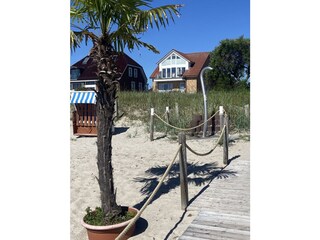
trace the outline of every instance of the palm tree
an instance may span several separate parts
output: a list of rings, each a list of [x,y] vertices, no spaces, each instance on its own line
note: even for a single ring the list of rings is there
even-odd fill
[[[179,16],[179,8],[182,5],[169,5],[153,8],[150,5],[153,0],[71,0],[71,5],[70,9],[71,19],[70,42],[72,51],[79,47],[81,42],[91,40],[93,44],[90,55],[97,64],[97,75],[98,77],[96,95],[96,102],[98,123],[97,124],[97,164],[99,172],[98,182],[100,187],[101,205],[103,211],[108,218],[120,214],[122,208],[116,204],[116,195],[114,187],[112,161],[112,125],[117,86],[120,75],[115,63],[119,54],[123,53],[124,49],[132,50],[136,48],[144,47],[156,53],[160,52],[153,46],[140,40],[139,36],[150,28],[155,28],[166,27],[170,21],[174,21],[174,16]]]

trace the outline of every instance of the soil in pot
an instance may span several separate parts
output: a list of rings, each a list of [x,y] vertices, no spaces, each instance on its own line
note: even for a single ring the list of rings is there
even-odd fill
[[[130,222],[131,219],[137,214],[138,210],[134,208],[130,207],[122,207],[124,211],[130,212],[129,213],[129,219],[117,224],[99,226],[86,223],[85,220],[82,220],[82,224],[87,230],[89,240],[114,240],[123,230]],[[133,225],[123,238],[124,240],[127,239],[133,235],[135,229],[135,225]],[[101,214],[98,210],[97,214]]]

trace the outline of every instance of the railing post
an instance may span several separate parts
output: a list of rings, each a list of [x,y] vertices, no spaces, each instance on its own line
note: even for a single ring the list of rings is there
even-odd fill
[[[175,102],[175,109],[176,117],[179,118],[179,106],[177,102]]]
[[[223,114],[224,114],[223,106],[219,106],[219,122],[220,130],[220,134],[223,134],[222,130],[223,128],[224,122],[224,118]],[[219,142],[219,144],[223,144],[223,137]]]
[[[225,125],[223,140],[223,164],[227,165],[228,163],[228,126],[227,128],[228,122],[227,115],[223,115],[225,116],[224,119],[224,127]]]
[[[169,125],[169,108],[170,107],[166,106],[165,115],[165,120]],[[167,127],[166,125],[166,135],[169,129],[168,125]]]
[[[228,141],[227,142],[228,147],[229,145],[229,118],[227,114],[225,114],[224,122],[226,126],[226,130],[227,138]]]
[[[150,121],[150,141],[153,141],[154,139],[154,108],[151,108]]]
[[[224,123],[224,111],[223,106],[219,106],[219,110],[220,124],[220,132],[222,130]]]
[[[246,117],[249,117],[250,111],[249,103],[248,105],[247,103],[244,107],[244,112]]]
[[[181,209],[184,210],[185,210],[188,204],[188,191],[187,172],[187,162],[186,143],[186,136],[184,132],[180,132],[179,135],[179,144],[181,144],[182,145],[179,153],[179,164],[180,178],[181,198]]]

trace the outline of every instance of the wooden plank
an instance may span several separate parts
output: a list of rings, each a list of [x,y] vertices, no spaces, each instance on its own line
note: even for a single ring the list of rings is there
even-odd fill
[[[83,115],[84,121],[83,119],[84,122],[84,126],[88,126],[88,104],[84,104],[83,107]]]
[[[229,233],[233,235],[233,234],[241,236],[241,235],[248,236],[250,235],[249,231],[245,231],[232,228],[227,228],[211,226],[198,224],[192,223],[191,226],[192,229],[197,230],[195,231],[201,230],[204,232],[214,232]]]
[[[203,211],[198,214],[199,217],[206,217],[210,218],[214,217],[220,219],[240,219],[248,221],[250,221],[250,217],[249,216],[245,216],[236,214],[229,214],[221,213],[210,211]]]
[[[93,126],[92,117],[93,117],[92,114],[92,105],[94,104],[88,104],[88,114],[87,112],[88,115],[87,116],[88,126]]]
[[[220,212],[223,211],[227,212],[225,213],[240,212],[249,212],[250,208],[247,206],[233,206],[233,207],[225,205],[226,204],[210,204],[210,203],[204,206],[205,207],[212,210],[213,209]],[[198,210],[195,208],[193,208],[189,210],[192,211]]]
[[[229,239],[242,240],[246,240],[250,239],[250,233],[246,231],[235,230],[231,231],[228,229],[218,228],[200,225],[191,224],[190,226],[184,234],[186,236],[195,236],[199,238],[197,239]]]
[[[193,226],[193,224],[201,225],[206,226],[216,227],[220,227],[228,229],[234,229],[244,231],[250,231],[250,223],[246,224],[242,222],[237,221],[233,222],[228,222],[223,220],[217,221],[200,221],[196,220],[198,221],[194,221],[191,226]]]
[[[83,121],[83,108],[82,104],[78,104],[78,110],[79,118],[80,122],[79,120],[79,126],[83,127],[84,126]]]
[[[80,120],[79,115],[78,109],[77,109],[76,114],[76,125],[78,128]],[[78,108],[78,106],[76,107]]]

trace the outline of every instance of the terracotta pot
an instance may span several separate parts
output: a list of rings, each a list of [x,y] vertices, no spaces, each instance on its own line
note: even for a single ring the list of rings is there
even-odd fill
[[[114,240],[130,222],[132,220],[129,220],[125,222],[117,224],[104,226],[96,226],[85,223],[82,218],[81,222],[82,226],[86,228],[87,229],[88,239],[91,240]],[[132,236],[134,232],[135,228],[135,224],[134,224],[125,235],[122,239],[125,240]],[[130,207],[129,207],[128,211],[131,212],[136,212],[137,214],[138,210],[136,208]]]

